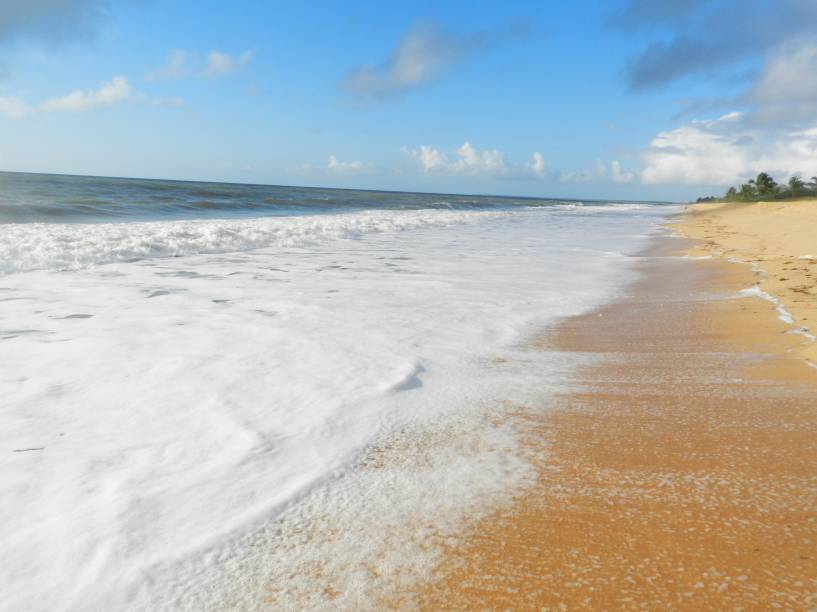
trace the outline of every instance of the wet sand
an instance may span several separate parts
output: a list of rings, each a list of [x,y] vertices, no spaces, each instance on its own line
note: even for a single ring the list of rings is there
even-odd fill
[[[571,389],[546,408],[520,407],[515,416],[526,434],[532,460],[537,461],[538,483],[515,503],[474,524],[448,546],[432,580],[414,592],[386,603],[399,607],[410,601],[425,609],[817,609],[817,374],[800,356],[807,340],[779,319],[774,304],[755,297],[737,297],[736,292],[754,284],[761,273],[743,265],[666,257],[690,244],[664,238],[641,264],[642,278],[620,301],[566,322],[545,334],[534,349],[582,354],[589,362],[577,370]]]

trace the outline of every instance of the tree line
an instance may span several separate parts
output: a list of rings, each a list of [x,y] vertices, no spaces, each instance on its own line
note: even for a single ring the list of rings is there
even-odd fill
[[[811,197],[817,197],[817,176],[812,177],[808,183],[799,176],[793,176],[784,184],[778,184],[771,175],[765,172],[761,172],[755,178],[737,187],[730,187],[723,198],[710,197],[698,198],[698,202],[728,201],[749,202],[754,201],[788,199]]]

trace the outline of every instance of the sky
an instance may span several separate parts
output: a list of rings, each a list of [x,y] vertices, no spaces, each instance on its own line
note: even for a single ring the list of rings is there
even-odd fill
[[[557,197],[682,200],[718,193],[765,170],[780,178],[817,175],[817,0],[634,0],[389,2],[240,2],[133,0],[0,0],[0,170],[358,188]]]

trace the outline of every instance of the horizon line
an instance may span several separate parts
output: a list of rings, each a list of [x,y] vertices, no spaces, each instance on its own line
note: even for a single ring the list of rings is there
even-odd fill
[[[489,193],[467,193],[399,190],[395,189],[374,189],[347,187],[329,187],[306,185],[289,185],[283,184],[225,181],[159,178],[153,177],[123,176],[86,174],[77,174],[65,172],[47,172],[0,170],[0,174],[15,174],[117,180],[159,181],[198,184],[225,185],[237,185],[255,187],[269,187],[342,191],[352,191],[378,193],[409,194],[440,196],[473,197],[490,197],[506,199],[537,200],[547,200],[573,202],[647,203],[668,204],[680,204],[685,202],[668,200],[654,200],[594,198],[537,196],[523,196]]]

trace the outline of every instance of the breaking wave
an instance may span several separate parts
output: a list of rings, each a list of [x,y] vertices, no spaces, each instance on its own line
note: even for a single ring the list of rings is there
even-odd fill
[[[471,211],[426,210],[422,211],[377,211],[339,214],[242,219],[158,221],[117,223],[61,224],[36,223],[4,225],[0,240],[0,273],[6,274],[36,270],[71,270],[99,264],[165,257],[235,252],[274,247],[306,247],[334,239],[355,238],[370,234],[470,223],[513,215],[510,211]]]

